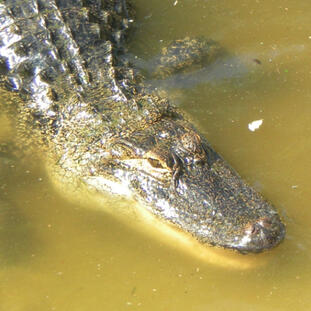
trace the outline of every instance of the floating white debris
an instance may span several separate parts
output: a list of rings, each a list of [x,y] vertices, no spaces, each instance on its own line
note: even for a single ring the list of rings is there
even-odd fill
[[[178,4],[178,0],[176,0],[173,5],[174,6],[176,6]]]
[[[249,130],[254,132],[255,130],[259,129],[259,128],[262,124],[263,123],[263,119],[259,119],[261,120],[256,120],[251,122],[248,124],[248,128]]]

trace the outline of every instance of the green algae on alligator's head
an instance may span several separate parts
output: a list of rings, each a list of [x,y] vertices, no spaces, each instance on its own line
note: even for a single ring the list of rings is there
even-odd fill
[[[30,138],[40,140],[64,172],[64,176],[78,179],[101,192],[110,191],[133,196],[144,204],[149,211],[160,219],[173,224],[182,230],[189,233],[200,242],[237,250],[244,253],[262,251],[276,246],[284,238],[285,228],[274,207],[268,203],[254,190],[243,182],[239,176],[211,147],[206,140],[168,100],[149,93],[136,79],[134,72],[120,55],[124,43],[123,38],[130,23],[125,1],[121,0],[99,2],[70,0],[71,11],[68,10],[69,1],[40,1],[40,7],[22,0],[23,10],[14,10],[15,1],[7,0],[0,4],[0,15],[10,27],[0,28],[0,38],[4,45],[0,49],[1,62],[6,66],[1,81],[7,79],[7,86],[22,95],[24,102],[19,108],[24,125],[33,127],[35,134]],[[180,58],[191,63],[188,55]]]

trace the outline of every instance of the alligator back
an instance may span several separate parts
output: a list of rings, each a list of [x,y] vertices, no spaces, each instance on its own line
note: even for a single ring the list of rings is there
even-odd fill
[[[32,108],[39,114],[53,114],[54,99],[58,94],[54,87],[55,81],[62,81],[63,87],[78,92],[82,92],[91,85],[94,89],[99,83],[114,91],[114,95],[122,97],[122,93],[115,80],[115,74],[113,65],[116,61],[113,56],[118,53],[117,49],[121,49],[124,33],[128,27],[127,10],[122,0],[112,1],[106,1],[102,4],[101,0],[80,1],[74,0],[47,1],[39,0],[9,0],[0,3],[0,55],[2,71],[2,83],[11,90],[17,91],[32,103]]]

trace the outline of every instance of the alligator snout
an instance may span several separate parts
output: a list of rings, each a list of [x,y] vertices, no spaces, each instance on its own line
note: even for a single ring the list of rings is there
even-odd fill
[[[240,246],[237,247],[239,251],[244,252],[259,252],[263,249],[269,249],[279,244],[283,239],[285,235],[285,227],[283,223],[279,219],[278,215],[274,215],[270,217],[264,217],[253,223],[247,225],[245,230],[245,234],[241,241]]]

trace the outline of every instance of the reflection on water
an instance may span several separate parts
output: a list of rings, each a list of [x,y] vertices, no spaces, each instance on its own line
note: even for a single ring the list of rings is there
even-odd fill
[[[187,36],[209,36],[224,46],[228,54],[200,71],[183,76],[175,76],[164,82],[171,94],[179,93],[178,104],[188,112],[215,148],[253,185],[278,207],[287,224],[287,236],[284,243],[269,253],[254,257],[252,266],[247,269],[235,269],[215,264],[184,251],[178,241],[166,242],[167,237],[159,238],[155,226],[144,225],[132,202],[114,198],[107,199],[104,205],[84,198],[73,201],[65,183],[56,189],[41,164],[29,159],[19,159],[11,149],[1,148],[0,156],[0,310],[183,310],[234,310],[307,310],[311,307],[310,288],[311,211],[309,207],[311,182],[309,177],[311,144],[310,100],[311,66],[309,59],[311,44],[310,35],[311,5],[310,1],[256,1],[150,0],[147,7],[145,0],[136,0],[138,25],[129,52],[146,61],[156,55],[169,41]],[[10,141],[9,125],[1,116],[0,144]],[[255,120],[263,120],[261,127],[252,133],[247,125]],[[233,64],[228,69],[224,64]]]

